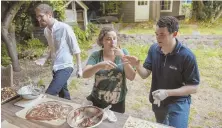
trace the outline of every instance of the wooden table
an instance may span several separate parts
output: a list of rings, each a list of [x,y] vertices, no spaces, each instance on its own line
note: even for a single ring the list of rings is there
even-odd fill
[[[16,116],[15,113],[23,109],[22,107],[15,106],[14,103],[22,99],[20,97],[13,100],[2,105],[1,106],[1,122],[4,120],[8,121],[8,122],[17,126],[21,128],[70,128],[70,127],[66,122],[63,124],[59,126],[55,126],[45,123],[38,121],[29,120],[23,119],[19,117]],[[117,113],[115,111],[115,114],[118,120],[114,123],[110,123],[108,120],[104,120],[99,126],[96,127],[100,128],[122,128],[124,125],[126,121],[129,116],[125,114]],[[61,101],[70,102],[74,102],[72,101],[60,98],[55,96],[47,95],[50,98]]]

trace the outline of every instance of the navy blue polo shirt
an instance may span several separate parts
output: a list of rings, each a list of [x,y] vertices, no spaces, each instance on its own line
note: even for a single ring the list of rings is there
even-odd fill
[[[184,46],[176,39],[176,45],[173,51],[170,53],[166,55],[161,51],[161,49],[157,43],[153,44],[150,48],[146,59],[143,65],[143,67],[151,71],[152,71],[152,81],[149,99],[152,104],[153,102],[152,92],[159,89],[176,89],[186,85],[194,85],[194,86],[198,85],[200,80],[199,78],[199,74],[198,67],[196,61],[195,55],[191,52],[191,50]],[[191,95],[188,96],[172,96],[167,98],[160,103],[167,106],[170,103],[172,103],[179,98],[188,97]]]

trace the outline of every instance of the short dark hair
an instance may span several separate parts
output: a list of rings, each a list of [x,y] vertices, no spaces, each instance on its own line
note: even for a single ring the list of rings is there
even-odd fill
[[[172,33],[176,31],[177,33],[179,29],[179,24],[177,19],[175,17],[171,16],[161,16],[156,25],[161,28],[163,27],[167,27],[167,28],[170,34],[171,33]]]

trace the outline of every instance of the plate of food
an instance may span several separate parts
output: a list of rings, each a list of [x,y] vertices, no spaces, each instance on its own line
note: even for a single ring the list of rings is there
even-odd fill
[[[68,123],[70,127],[77,128],[90,128],[98,126],[102,121],[103,119],[104,114],[103,109],[99,108],[95,106],[84,106],[86,107],[81,107],[77,109],[73,110],[68,114],[67,119],[67,123]]]
[[[1,104],[3,104],[20,96],[16,93],[16,90],[11,87],[4,87],[2,88],[1,89]]]

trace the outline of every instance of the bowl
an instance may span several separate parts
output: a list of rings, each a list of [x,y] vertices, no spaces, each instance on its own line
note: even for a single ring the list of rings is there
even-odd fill
[[[17,94],[18,94],[25,99],[32,100],[30,99],[35,99],[40,95],[41,91],[42,90],[38,88],[30,85],[26,85],[28,86],[24,86],[20,88],[17,92]]]
[[[77,109],[72,110],[68,115],[67,118],[67,123],[68,123],[70,127],[77,128],[92,128],[98,126],[102,121],[104,114],[104,113],[102,109],[95,106],[84,106],[86,107],[81,107]]]

